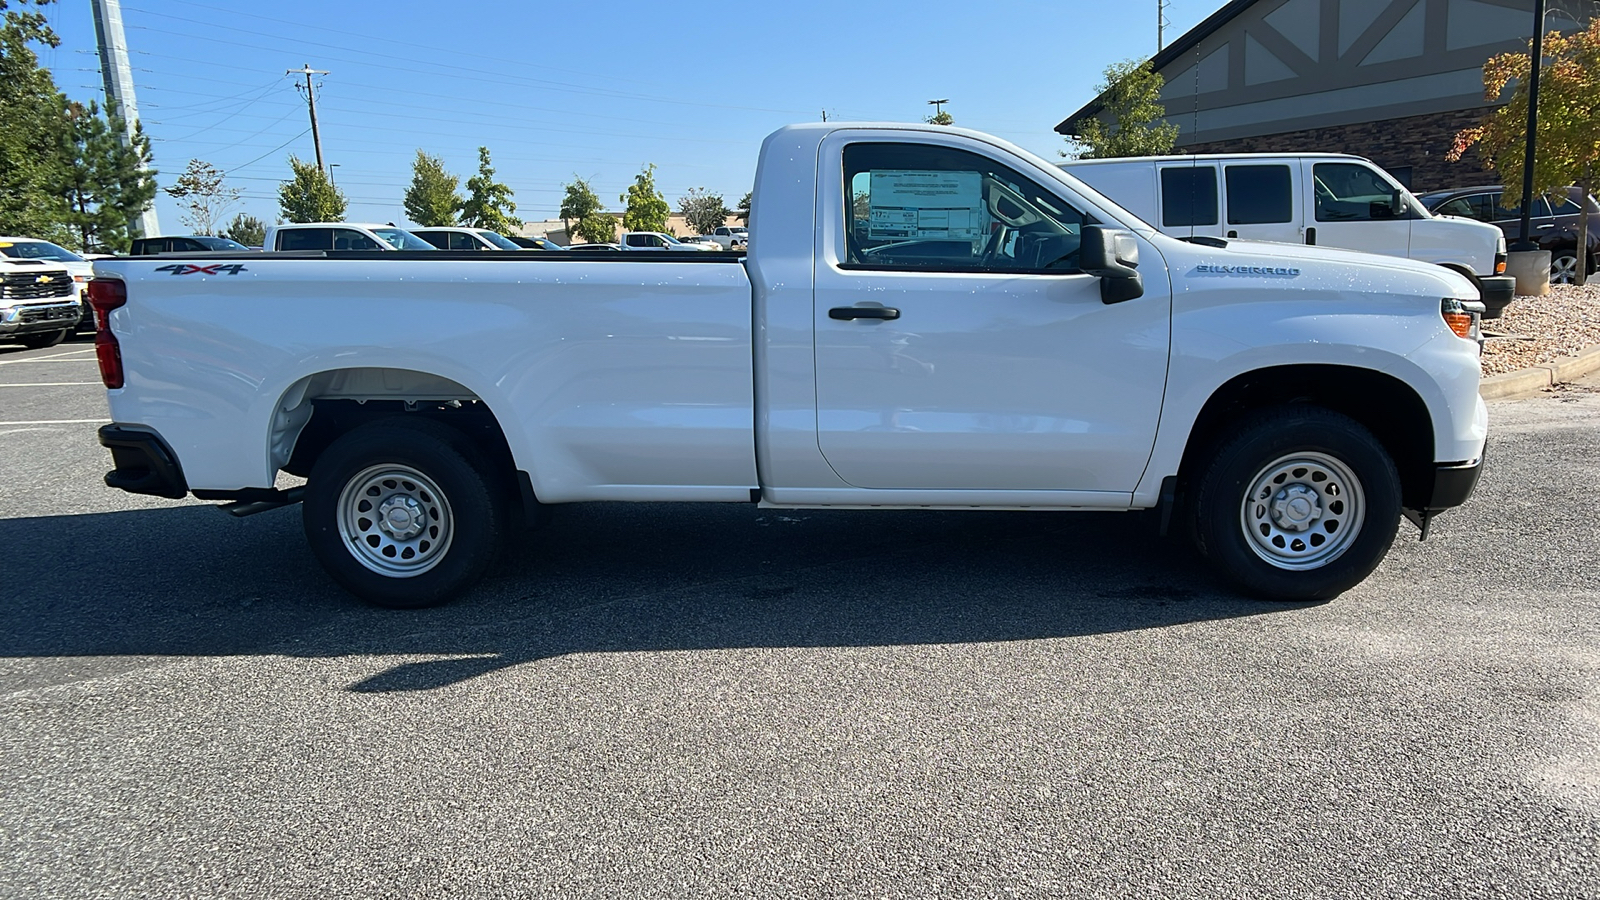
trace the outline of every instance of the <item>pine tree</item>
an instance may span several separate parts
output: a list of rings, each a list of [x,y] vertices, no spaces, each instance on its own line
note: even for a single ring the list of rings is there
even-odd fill
[[[150,140],[137,127],[130,145],[122,140],[124,122],[116,115],[104,116],[93,101],[87,107],[74,103],[67,107],[68,141],[63,150],[64,167],[62,190],[67,206],[65,221],[73,235],[72,246],[86,252],[126,252],[131,244],[130,224],[151,205],[156,191],[155,172],[150,169]]]
[[[457,224],[457,213],[462,207],[462,200],[457,191],[460,178],[447,172],[440,157],[429,155],[419,148],[413,166],[413,179],[404,196],[403,205],[408,217],[421,226],[430,227],[452,226]]]
[[[490,154],[487,147],[479,146],[479,173],[467,181],[468,197],[462,208],[462,220],[467,226],[487,229],[503,235],[515,234],[523,222],[512,215],[516,209],[512,191],[507,185],[494,181],[495,170],[490,166]]]
[[[324,171],[311,162],[303,162],[291,154],[289,161],[294,177],[280,185],[279,194],[282,217],[289,222],[294,223],[342,221],[347,205],[346,199],[340,190],[330,182]]]
[[[239,213],[224,230],[222,236],[249,247],[258,247],[263,245],[266,225],[263,221],[255,217],[244,213]]]

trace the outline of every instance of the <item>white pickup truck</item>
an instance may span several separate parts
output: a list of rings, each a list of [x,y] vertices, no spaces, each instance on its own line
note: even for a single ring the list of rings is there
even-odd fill
[[[113,423],[99,432],[115,461],[106,483],[135,493],[220,500],[240,514],[301,501],[309,545],[335,580],[367,601],[401,608],[439,603],[475,583],[515,527],[537,520],[541,505],[587,501],[703,501],[794,507],[1161,511],[1237,586],[1269,600],[1331,598],[1363,580],[1386,555],[1403,513],[1419,526],[1468,497],[1478,478],[1488,422],[1479,394],[1476,292],[1467,278],[1434,265],[1339,250],[1204,238],[1189,243],[1162,234],[1045,160],[983,134],[946,127],[823,123],[782,128],[762,145],[751,228],[763,236],[747,255],[592,253],[257,253],[98,261],[91,290]],[[302,487],[276,489],[280,472],[307,478]]]

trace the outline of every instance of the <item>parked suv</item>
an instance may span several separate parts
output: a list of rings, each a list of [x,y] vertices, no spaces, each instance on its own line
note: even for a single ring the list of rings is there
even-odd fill
[[[1535,198],[1530,220],[1530,236],[1541,249],[1551,251],[1551,283],[1572,283],[1577,271],[1577,248],[1578,224],[1584,201],[1589,204],[1590,222],[1587,244],[1587,273],[1597,272],[1596,255],[1600,248],[1600,202],[1577,187],[1568,187],[1566,197],[1554,204],[1544,196]],[[1499,226],[1510,242],[1520,238],[1521,203],[1510,209],[1502,208],[1503,188],[1499,186],[1485,186],[1431,192],[1418,197],[1432,213],[1473,219]]]
[[[171,252],[184,253],[215,251],[244,251],[250,249],[242,244],[227,238],[202,235],[147,237],[135,239],[132,243],[130,255],[152,255]]]

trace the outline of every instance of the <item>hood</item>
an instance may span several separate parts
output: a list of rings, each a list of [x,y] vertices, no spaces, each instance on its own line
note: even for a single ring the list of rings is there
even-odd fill
[[[1327,289],[1478,300],[1480,291],[1462,274],[1432,263],[1330,247],[1231,239],[1221,246],[1184,241],[1158,234],[1152,237],[1172,269],[1175,282],[1184,275],[1263,285],[1272,282]]]

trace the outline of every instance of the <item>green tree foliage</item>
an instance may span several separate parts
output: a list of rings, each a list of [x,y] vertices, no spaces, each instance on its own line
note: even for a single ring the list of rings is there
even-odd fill
[[[944,126],[950,126],[954,124],[954,120],[952,115],[946,111],[941,110],[928,118],[924,120],[929,124]]]
[[[698,234],[705,235],[724,225],[731,212],[726,206],[722,195],[711,193],[704,188],[697,187],[689,190],[680,200],[679,211],[689,226]]]
[[[131,243],[130,224],[151,205],[156,192],[155,173],[150,167],[150,142],[137,125],[131,143],[123,141],[124,121],[114,114],[103,116],[93,101],[87,107],[74,103],[67,108],[68,142],[63,149],[65,164],[62,188],[67,207],[65,224],[72,230],[75,248],[88,252],[127,252]]]
[[[1577,184],[1589,190],[1593,169],[1600,160],[1600,19],[1594,20],[1586,30],[1565,35],[1553,31],[1544,36],[1533,181],[1534,193],[1563,197],[1566,185]],[[1499,54],[1484,63],[1485,101],[1495,103],[1510,85],[1510,101],[1488,116],[1481,125],[1460,131],[1446,158],[1456,162],[1474,145],[1485,165],[1498,173],[1508,189],[1502,193],[1502,204],[1508,208],[1520,205],[1524,173],[1532,41],[1528,52]],[[1585,203],[1579,224],[1577,281],[1584,284],[1587,268],[1586,259],[1588,207]]]
[[[514,215],[516,208],[512,191],[507,185],[494,181],[495,170],[490,166],[490,154],[487,147],[479,146],[479,172],[467,181],[468,197],[462,208],[462,221],[468,226],[486,229],[505,235],[514,235],[523,223]]]
[[[235,216],[224,230],[222,236],[251,247],[261,246],[264,241],[266,224],[262,220],[242,212]]]
[[[570,234],[576,235],[586,241],[600,243],[612,241],[615,237],[615,219],[603,213],[603,205],[599,197],[586,180],[574,176],[574,180],[564,186],[565,196],[558,214]]]
[[[186,169],[165,192],[182,203],[185,211],[180,217],[196,234],[213,235],[218,232],[224,210],[238,200],[239,191],[225,186],[223,172],[210,164],[197,159],[191,159]]]
[[[408,217],[421,226],[430,227],[452,226],[458,223],[457,214],[462,208],[462,200],[457,191],[459,177],[446,172],[441,157],[429,155],[419,148],[413,166],[413,179],[403,198],[403,206]]]
[[[293,223],[342,221],[348,203],[342,193],[313,162],[304,162],[291,154],[289,161],[293,175],[291,180],[281,183],[279,193],[281,215],[287,221]]]
[[[1127,60],[1108,66],[1104,71],[1104,82],[1098,86],[1098,96],[1103,108],[1101,115],[1080,122],[1077,134],[1068,138],[1074,146],[1061,153],[1065,157],[1088,159],[1168,154],[1175,144],[1179,131],[1177,125],[1159,121],[1166,111],[1159,98],[1165,79],[1153,70],[1148,60]]]
[[[737,217],[747,225],[748,225],[751,213],[752,195],[753,192],[747,192],[740,200],[736,209]]]
[[[625,231],[645,231],[664,232],[671,213],[671,207],[656,186],[654,176],[655,164],[646,164],[636,177],[634,182],[620,198],[626,204],[622,222]]]
[[[52,0],[15,0],[15,10],[7,0],[0,0],[0,121],[0,234],[24,235],[66,242],[75,242],[67,225],[63,149],[72,141],[65,97],[58,91],[48,70],[41,68],[31,45],[58,46],[60,41],[38,9]]]

